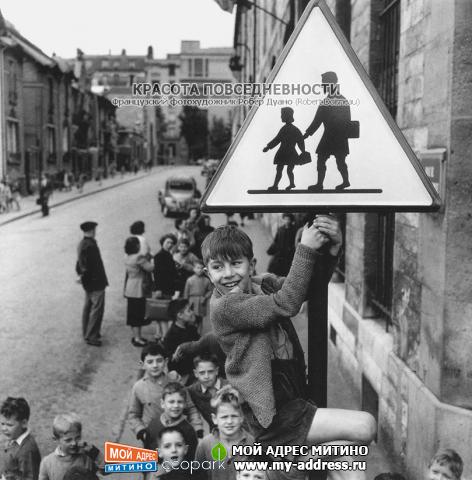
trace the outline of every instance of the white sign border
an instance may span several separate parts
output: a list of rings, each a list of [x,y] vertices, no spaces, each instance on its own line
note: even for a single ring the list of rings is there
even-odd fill
[[[205,191],[201,201],[201,210],[208,213],[229,212],[264,212],[268,213],[285,212],[325,211],[334,212],[404,211],[411,212],[438,211],[441,206],[441,199],[410,146],[379,95],[369,76],[360,62],[356,54],[344,35],[324,0],[312,0],[305,10],[278,59],[268,78],[266,83],[272,83],[279,71],[314,8],[319,8],[328,22],[344,50],[392,132],[404,151],[425,187],[431,197],[431,204],[427,206],[414,206],[402,205],[398,206],[368,205],[302,205],[298,206],[274,205],[267,206],[253,205],[218,206],[206,204],[222,173],[229,161],[251,122],[259,106],[253,106]]]

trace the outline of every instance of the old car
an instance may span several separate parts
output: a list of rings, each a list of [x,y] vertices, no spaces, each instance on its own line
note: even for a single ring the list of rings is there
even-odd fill
[[[194,178],[190,176],[171,176],[166,181],[164,191],[160,190],[158,193],[158,200],[161,206],[161,210],[166,217],[172,214],[187,214],[190,208],[199,206],[199,200],[201,197],[201,193],[198,189]]]

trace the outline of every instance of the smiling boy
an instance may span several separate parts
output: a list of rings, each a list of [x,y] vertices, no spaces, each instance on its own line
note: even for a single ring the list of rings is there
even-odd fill
[[[74,413],[68,413],[55,416],[53,423],[53,432],[54,438],[57,442],[57,446],[55,450],[41,461],[39,475],[39,480],[63,480],[66,473],[71,467],[80,466],[91,472],[96,472],[103,463],[103,457],[97,448],[93,446],[88,446],[82,442],[82,424],[80,418]]]
[[[210,305],[210,319],[219,342],[227,357],[225,368],[229,383],[237,389],[247,403],[246,418],[253,434],[264,449],[271,445],[317,445],[323,443],[340,441],[344,444],[369,444],[375,436],[376,422],[369,413],[349,410],[318,408],[308,400],[304,356],[297,334],[290,318],[298,313],[306,297],[314,271],[318,271],[316,282],[328,282],[336,264],[342,241],[339,223],[330,216],[322,215],[315,218],[311,225],[304,228],[289,273],[285,279],[268,274],[260,278],[253,278],[255,264],[251,239],[243,231],[231,226],[220,227],[210,234],[202,243],[202,255],[210,278],[215,288]],[[343,478],[364,478],[363,472],[341,472]],[[289,476],[298,476],[294,470]]]
[[[254,441],[254,437],[242,428],[244,418],[238,393],[232,386],[226,385],[217,394],[212,403],[215,413],[212,413],[212,419],[217,428],[214,431],[202,439],[197,448],[195,459],[203,466],[205,462],[211,462],[215,460],[211,450],[220,442],[226,449],[227,455],[221,458],[211,470],[200,470],[200,476],[209,480],[236,480],[236,473],[232,461],[232,447],[238,445],[252,445]]]
[[[162,395],[161,404],[163,412],[159,417],[152,419],[147,428],[148,434],[146,448],[153,449],[157,448],[160,433],[167,427],[176,427],[181,431],[184,436],[185,442],[188,448],[186,459],[190,461],[194,459],[196,449],[198,441],[196,432],[187,420],[183,413],[187,396],[183,386],[177,382],[170,382],[164,387]]]
[[[142,349],[141,356],[141,366],[144,371],[144,376],[134,384],[130,395],[128,411],[128,418],[131,428],[135,433],[137,438],[146,443],[148,434],[147,429],[150,422],[153,418],[158,418],[163,412],[161,400],[164,387],[171,381],[177,381],[181,379],[176,372],[171,372],[167,373],[167,367],[168,355],[165,349],[158,344],[149,344]],[[203,424],[202,419],[195,406],[187,393],[185,400],[185,407],[184,412],[194,429],[202,435],[203,431]]]

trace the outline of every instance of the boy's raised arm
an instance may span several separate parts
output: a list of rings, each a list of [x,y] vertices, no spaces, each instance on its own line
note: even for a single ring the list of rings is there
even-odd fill
[[[338,255],[342,240],[338,221],[328,216],[317,216],[311,226],[305,225],[290,270],[281,287],[277,292],[270,295],[266,295],[247,293],[230,293],[212,301],[212,321],[220,334],[228,333],[227,330],[236,331],[251,329],[263,329],[280,317],[291,317],[297,314],[306,297],[315,265],[321,259],[319,251],[324,245],[328,244],[330,256]]]

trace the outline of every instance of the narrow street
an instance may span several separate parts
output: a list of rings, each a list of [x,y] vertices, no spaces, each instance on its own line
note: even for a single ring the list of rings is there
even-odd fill
[[[53,417],[60,412],[73,411],[83,417],[84,439],[103,449],[103,442],[113,439],[112,431],[119,423],[126,397],[137,375],[140,350],[131,345],[129,328],[125,324],[126,306],[122,293],[124,274],[123,247],[131,222],[140,219],[146,223],[146,234],[153,252],[157,252],[161,235],[174,229],[174,218],[165,218],[160,210],[156,195],[169,175],[179,173],[194,176],[202,190],[204,180],[198,167],[159,167],[147,176],[51,209],[51,216],[43,218],[37,213],[0,227],[0,279],[4,286],[1,304],[0,329],[0,349],[3,359],[0,365],[0,390],[4,396],[24,396],[32,407],[31,424],[43,456],[55,448],[51,427]],[[106,303],[103,329],[104,345],[100,348],[85,345],[81,336],[81,313],[83,301],[83,291],[75,276],[76,247],[82,235],[78,224],[87,219],[98,221],[97,238],[110,284],[106,292]],[[340,367],[335,350],[330,348],[328,404],[332,407],[360,409],[360,402],[356,390]],[[268,261],[266,250],[270,242],[269,233],[258,220],[248,220],[244,228],[253,240],[258,271],[265,272]],[[371,446],[368,467],[369,478],[385,469],[388,463],[386,455],[377,446]],[[300,313],[294,321],[306,353],[307,349],[306,316]],[[139,445],[126,425],[121,442]],[[226,222],[225,215],[212,215],[212,224],[216,226]],[[152,337],[154,329],[153,325],[144,328],[145,335]]]
[[[82,417],[84,426],[84,439],[102,448],[104,440],[111,440],[111,431],[121,414],[124,400],[137,374],[140,350],[130,344],[130,328],[125,326],[126,305],[122,293],[124,274],[124,242],[129,234],[129,225],[140,218],[146,225],[146,234],[153,252],[158,252],[160,235],[174,230],[174,218],[164,218],[157,203],[157,193],[169,175],[176,173],[193,175],[203,190],[204,180],[198,167],[174,167],[172,170],[157,168],[148,176],[130,183],[51,209],[51,216],[44,218],[36,214],[0,227],[0,248],[3,253],[0,262],[0,280],[4,286],[2,294],[0,329],[0,350],[4,359],[0,364],[0,390],[3,396],[24,396],[32,407],[31,425],[44,456],[55,448],[51,429],[52,419],[56,414],[67,411],[74,411]],[[98,221],[97,238],[110,284],[106,291],[106,302],[103,329],[104,345],[100,348],[85,345],[81,336],[81,313],[83,301],[83,289],[76,281],[75,266],[77,245],[82,235],[78,225],[85,220]],[[256,241],[256,252],[261,270],[267,266],[265,252],[269,239],[259,222],[249,220],[246,230]],[[215,227],[225,221],[225,215],[213,215],[212,223]],[[123,441],[135,442],[129,431],[125,430]],[[145,334],[152,337],[154,326],[145,327]]]

